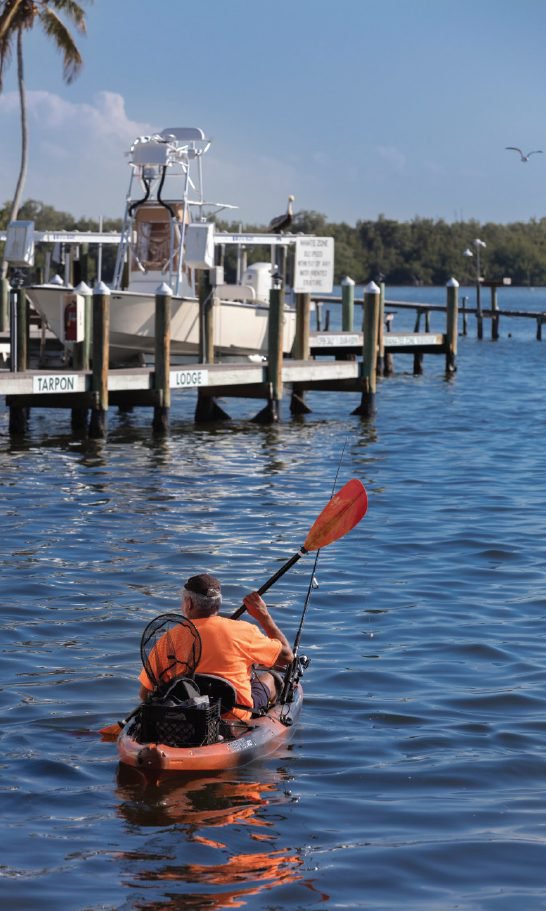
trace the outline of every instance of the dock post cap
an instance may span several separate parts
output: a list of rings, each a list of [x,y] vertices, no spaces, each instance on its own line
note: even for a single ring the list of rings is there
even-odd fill
[[[64,281],[62,277],[57,273],[56,273],[54,277],[51,279],[50,284],[53,285],[64,285]]]
[[[94,295],[95,294],[110,295],[110,290],[108,286],[102,281],[98,281],[95,286],[93,290]]]
[[[158,296],[172,296],[173,292],[169,285],[165,282],[161,282],[163,283],[156,289],[155,294]]]
[[[82,281],[73,290],[78,294],[85,295],[83,296],[92,294],[92,289],[88,286],[86,282]]]
[[[348,276],[346,276],[342,279],[341,284],[343,286],[353,286],[355,285],[355,281],[351,278]]]
[[[367,285],[366,285],[364,289],[365,293],[370,294],[380,294],[380,289],[378,285],[373,281],[372,281]]]
[[[459,282],[453,277],[447,282],[446,287],[459,287]]]

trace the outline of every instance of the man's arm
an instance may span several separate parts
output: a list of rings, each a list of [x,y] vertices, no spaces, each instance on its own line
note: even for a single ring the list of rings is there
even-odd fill
[[[250,616],[257,621],[265,634],[268,638],[280,641],[282,647],[276,662],[282,666],[286,666],[293,660],[294,656],[290,645],[287,639],[270,615],[266,604],[257,592],[253,592],[243,598],[243,602]]]

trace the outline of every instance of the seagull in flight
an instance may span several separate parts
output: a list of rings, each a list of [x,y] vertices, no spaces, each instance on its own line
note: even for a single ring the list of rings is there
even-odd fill
[[[526,154],[518,147],[504,147],[508,150],[513,150],[519,153],[521,162],[527,162],[530,156],[534,154],[542,153],[543,150],[535,150],[531,151]]]

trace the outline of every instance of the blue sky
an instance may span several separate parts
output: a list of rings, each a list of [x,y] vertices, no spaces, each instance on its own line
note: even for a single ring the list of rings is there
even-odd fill
[[[72,86],[63,84],[61,58],[38,29],[25,37],[26,81],[29,101],[30,163],[25,198],[31,197],[79,216],[121,216],[129,178],[126,152],[135,137],[170,126],[199,126],[214,140],[204,162],[206,197],[240,206],[235,216],[244,224],[264,224],[284,209],[289,192],[296,196],[295,208],[322,212],[330,222],[375,219],[380,214],[402,221],[420,217],[508,222],[546,215],[546,2],[539,0],[234,0],[97,0],[88,9],[88,33],[79,42],[86,65]],[[15,186],[19,149],[18,107],[14,62],[0,97],[0,202],[10,200]],[[524,163],[506,145],[545,150]]]

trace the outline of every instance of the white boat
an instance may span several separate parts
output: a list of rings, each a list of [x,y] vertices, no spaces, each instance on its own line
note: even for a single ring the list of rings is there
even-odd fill
[[[210,299],[214,309],[214,343],[217,355],[265,355],[267,350],[269,290],[276,279],[276,251],[296,242],[292,235],[257,234],[231,235],[217,233],[211,218],[222,210],[237,208],[227,204],[206,202],[203,193],[202,158],[211,145],[200,128],[177,127],[135,140],[129,154],[131,174],[110,299],[110,349],[112,362],[122,362],[154,352],[155,293],[166,282],[172,292],[171,350],[174,355],[200,356],[200,307],[198,289],[199,275],[206,269],[213,282]],[[26,287],[27,297],[54,334],[64,342],[66,294],[73,288],[57,275],[53,282]],[[230,285],[224,282],[223,255],[229,244],[238,249],[236,281]],[[283,353],[290,354],[295,334],[295,308],[285,305]],[[253,244],[268,245],[271,255],[270,261],[244,266],[244,250]]]

